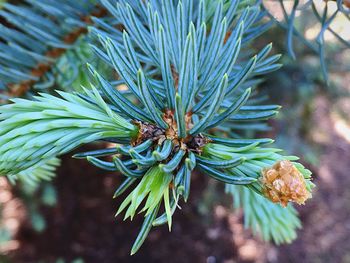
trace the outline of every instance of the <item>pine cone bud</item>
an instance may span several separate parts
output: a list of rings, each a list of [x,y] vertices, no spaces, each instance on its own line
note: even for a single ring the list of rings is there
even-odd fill
[[[280,203],[283,207],[287,206],[288,202],[295,202],[299,204],[304,204],[307,199],[311,197],[311,193],[307,190],[305,181],[303,175],[299,171],[290,161],[286,160],[282,160],[275,164],[270,168],[263,169],[262,173],[261,182],[263,186],[263,194],[274,203]]]

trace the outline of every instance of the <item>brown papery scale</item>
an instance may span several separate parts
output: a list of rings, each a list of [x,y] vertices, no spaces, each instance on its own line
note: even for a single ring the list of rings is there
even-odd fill
[[[210,142],[210,139],[200,134],[193,136],[188,136],[185,138],[179,138],[178,133],[178,128],[174,114],[173,110],[166,110],[163,115],[163,119],[168,125],[168,129],[163,129],[153,124],[141,121],[133,121],[133,123],[139,127],[138,136],[132,141],[132,145],[136,146],[148,140],[152,140],[155,145],[161,145],[166,140],[171,140],[174,146],[173,149],[173,153],[178,151],[180,149],[185,151],[189,151],[194,152],[198,154],[202,154],[202,149],[206,144]],[[185,116],[186,120],[186,129],[189,130],[193,125],[191,121],[191,113],[189,113]]]
[[[270,200],[275,203],[280,203],[283,207],[287,206],[289,202],[295,202],[298,204],[304,204],[307,199],[311,198],[311,193],[307,190],[305,181],[303,175],[299,171],[293,164],[293,163],[287,160],[283,160],[278,162],[269,168],[263,169],[262,173],[261,182],[263,186],[263,194]]]

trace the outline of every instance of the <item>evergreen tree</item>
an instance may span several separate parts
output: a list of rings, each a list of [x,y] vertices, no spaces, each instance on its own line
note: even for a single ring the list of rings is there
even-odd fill
[[[312,194],[311,172],[297,162],[297,157],[285,155],[271,145],[274,140],[267,138],[254,138],[246,136],[267,127],[266,121],[276,115],[281,107],[274,105],[263,105],[262,97],[256,86],[263,76],[280,68],[279,55],[271,55],[271,43],[255,53],[251,42],[273,25],[264,19],[268,14],[260,1],[210,0],[124,0],[78,1],[26,0],[24,5],[5,4],[0,16],[8,22],[0,27],[0,87],[3,101],[9,99],[13,102],[0,106],[0,173],[13,179],[30,180],[50,179],[55,166],[59,164],[57,157],[85,144],[93,142],[111,142],[108,148],[74,154],[74,158],[83,158],[100,168],[120,174],[125,180],[116,190],[115,197],[129,190],[116,215],[126,212],[124,218],[132,218],[141,211],[145,218],[131,253],[136,253],[152,227],[167,224],[171,230],[173,214],[180,203],[188,200],[191,187],[191,176],[196,168],[204,175],[226,184],[226,191],[234,196],[235,208],[242,207],[245,212],[245,223],[266,240],[273,240],[277,243],[293,241],[300,224],[297,214],[291,203],[303,204]],[[285,14],[288,25],[287,39],[289,52],[293,55],[292,37],[295,32],[293,25],[297,0],[291,14]],[[88,43],[96,56],[84,54]],[[82,88],[72,87],[74,83],[84,84]],[[323,29],[330,25],[323,19]],[[90,61],[86,70],[80,66]],[[52,88],[61,89],[52,95]],[[45,88],[47,93],[35,94]]]

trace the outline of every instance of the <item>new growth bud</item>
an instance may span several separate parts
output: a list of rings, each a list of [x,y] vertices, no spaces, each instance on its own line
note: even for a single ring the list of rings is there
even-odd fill
[[[303,176],[297,168],[293,164],[293,163],[287,160],[283,160],[278,162],[271,167],[262,170],[261,182],[263,186],[263,194],[270,200],[275,203],[280,203],[283,207],[287,206],[288,202],[295,202],[299,204],[304,204],[306,200],[311,197],[311,193],[307,190],[305,181]]]

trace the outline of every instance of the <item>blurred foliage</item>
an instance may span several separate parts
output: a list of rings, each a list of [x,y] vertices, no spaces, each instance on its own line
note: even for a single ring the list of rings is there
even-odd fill
[[[282,56],[283,67],[279,70],[270,74],[260,86],[268,88],[268,94],[271,102],[283,105],[283,109],[272,124],[275,130],[276,144],[291,153],[303,156],[303,161],[308,163],[315,167],[319,164],[319,156],[322,151],[322,147],[313,141],[314,126],[312,118],[315,111],[315,99],[321,95],[326,97],[334,103],[350,95],[344,80],[349,72],[350,54],[349,49],[350,45],[349,32],[350,25],[349,10],[341,1],[262,1],[263,6],[268,10],[268,15],[278,25],[273,27],[260,38],[262,42],[273,42],[275,52],[284,54],[287,50],[290,56]],[[348,115],[339,109],[341,115],[345,120],[349,121]]]
[[[70,49],[66,51],[64,55],[60,57],[56,63],[56,67],[53,69],[53,73],[55,76],[54,80],[55,84],[53,86],[56,88],[68,91],[74,90],[75,91],[82,91],[82,86],[89,87],[91,81],[89,77],[87,65],[88,64],[94,65],[94,67],[99,69],[99,71],[106,75],[113,75],[111,68],[104,63],[93,51],[89,45],[95,41],[89,36],[85,36],[81,36],[75,44],[75,48]],[[38,89],[38,85],[33,87]]]
[[[323,79],[329,84],[329,75],[327,62],[332,56],[325,51],[335,46],[334,42],[338,42],[337,48],[346,49],[350,47],[350,41],[347,30],[350,26],[350,3],[346,0],[323,1],[309,0],[303,0],[285,1],[281,0],[275,1],[268,1],[262,1],[262,6],[266,11],[268,16],[278,26],[286,31],[284,44],[290,57],[295,60],[300,55],[295,44],[302,44],[319,57],[320,67]]]
[[[33,228],[36,232],[41,232],[45,230],[46,226],[46,222],[44,217],[41,212],[41,207],[51,207],[56,205],[57,201],[57,194],[52,182],[48,182],[38,185],[30,185],[26,183],[20,183],[18,187],[19,191],[19,196],[24,203],[28,211],[30,223]]]
[[[75,259],[71,261],[67,261],[63,259],[59,259],[55,262],[58,263],[84,263],[85,261],[83,259],[79,258],[77,259]]]

